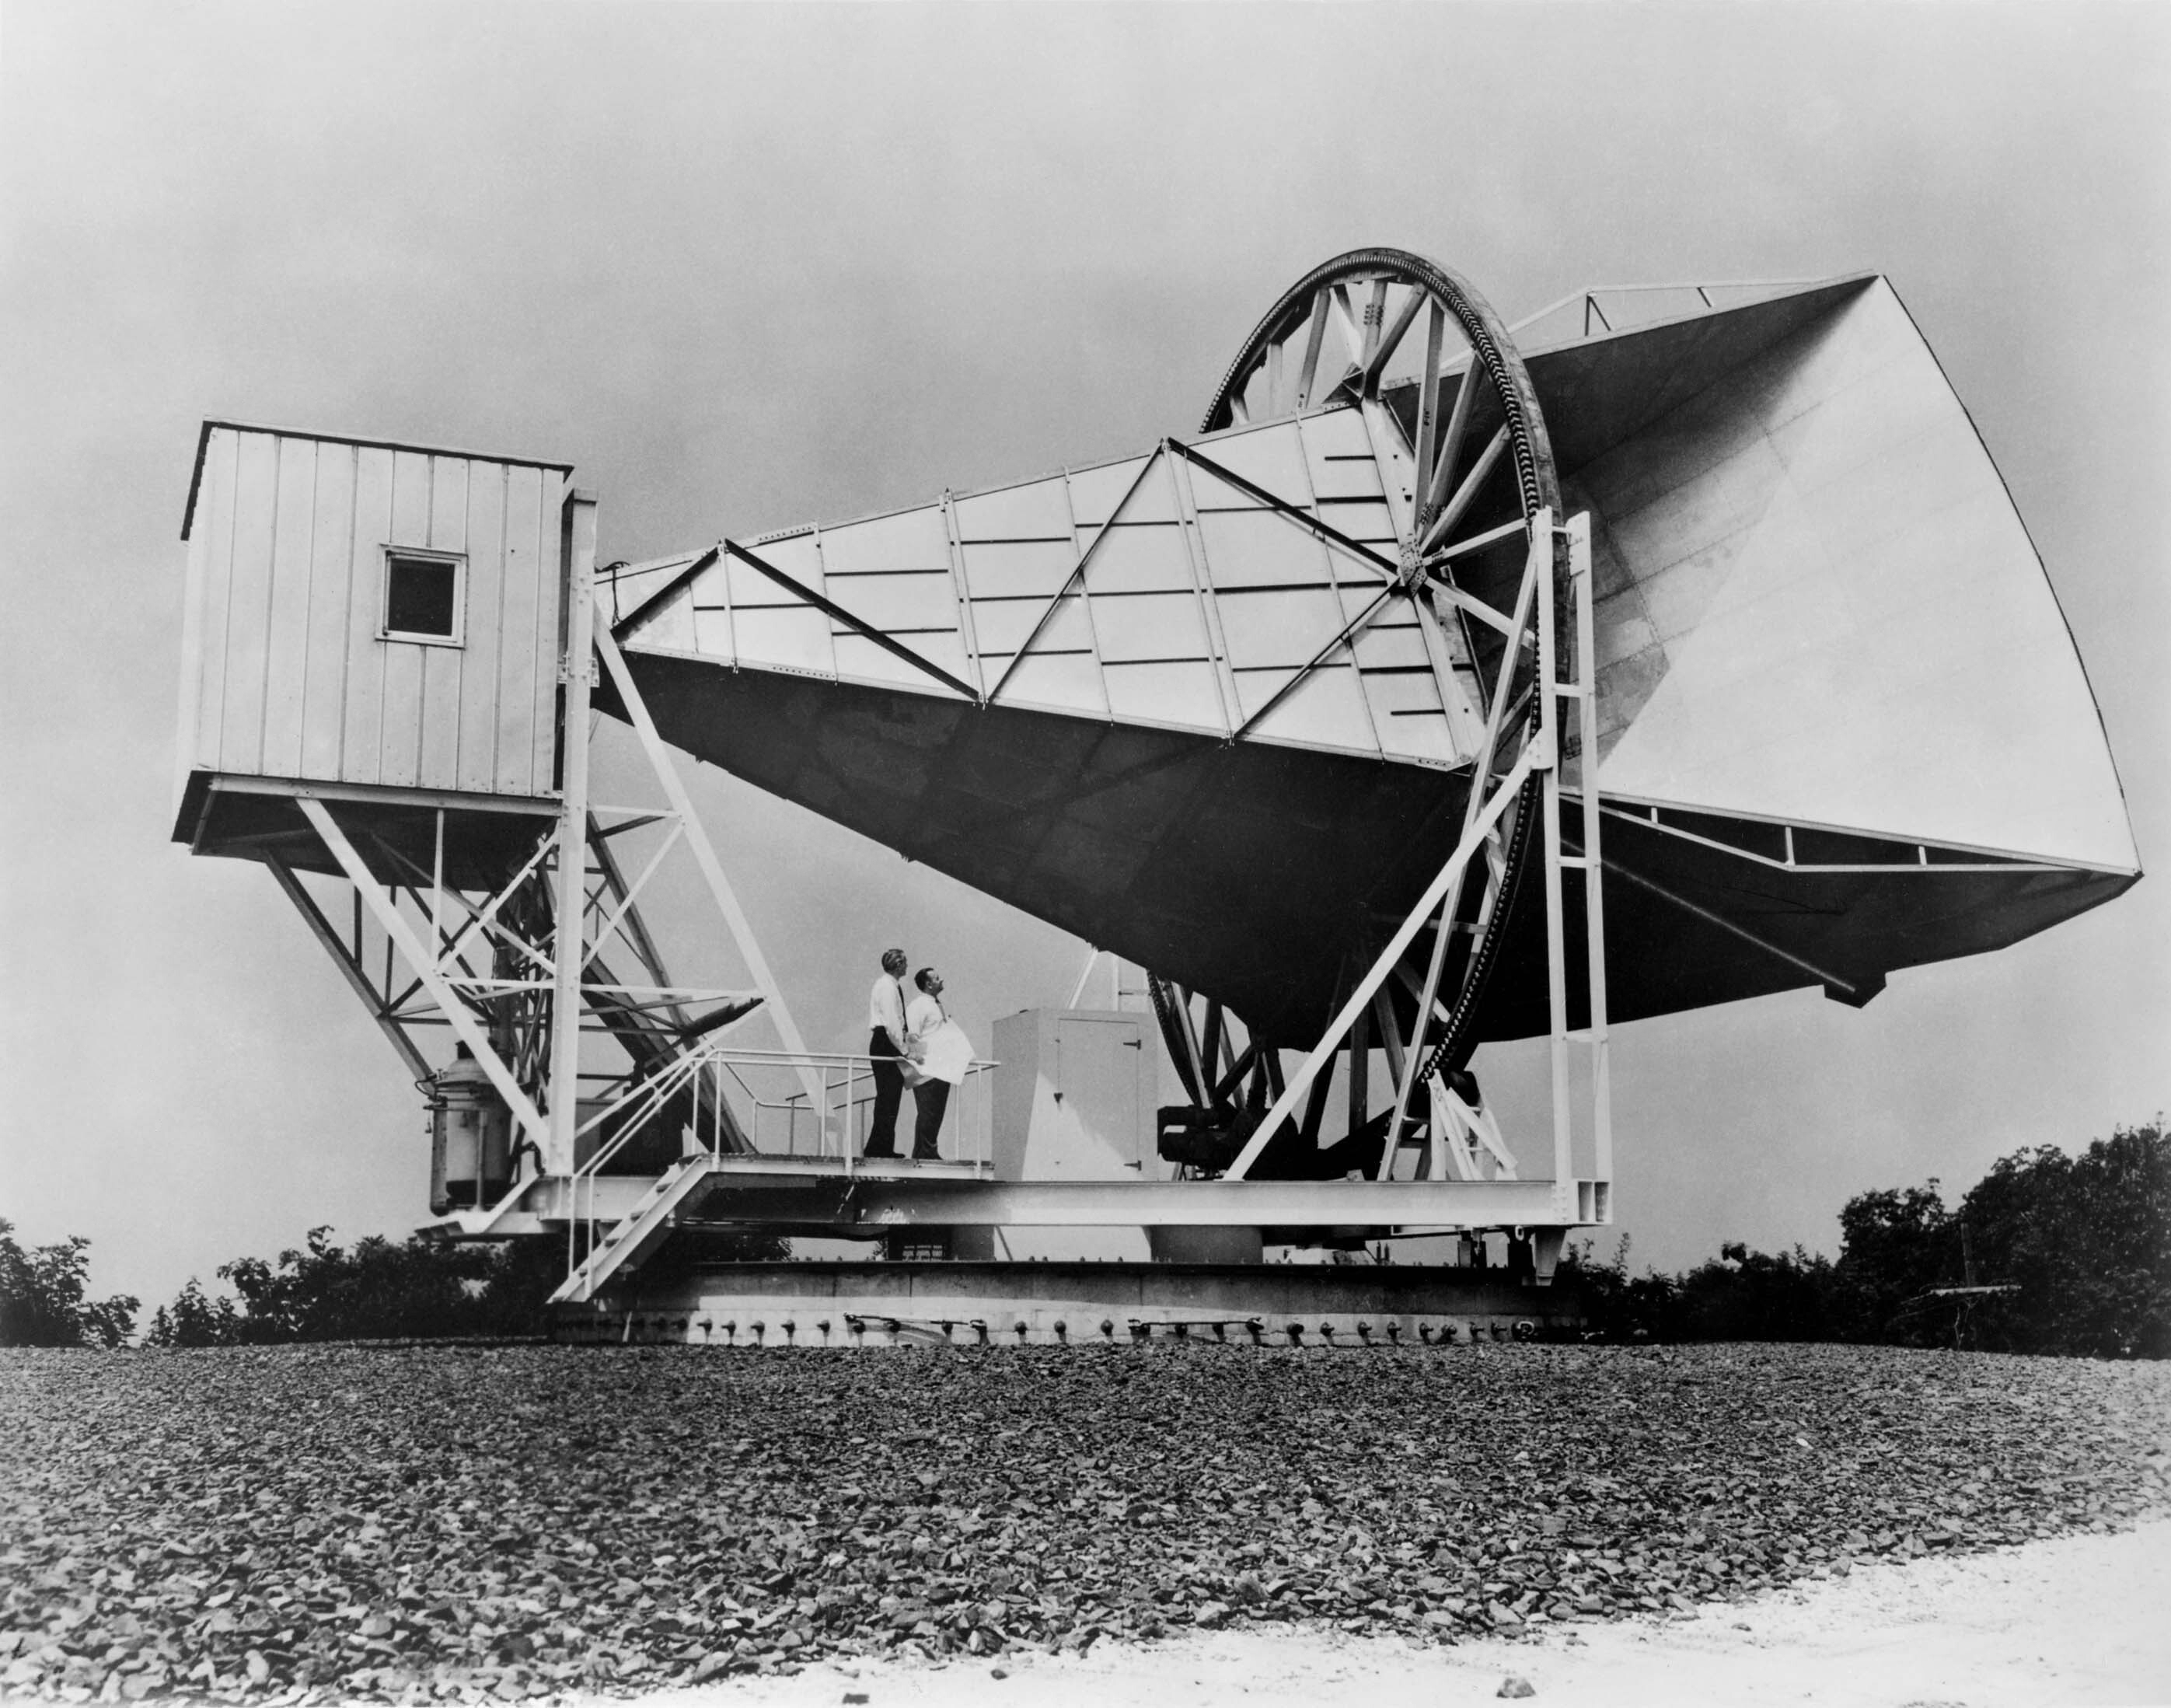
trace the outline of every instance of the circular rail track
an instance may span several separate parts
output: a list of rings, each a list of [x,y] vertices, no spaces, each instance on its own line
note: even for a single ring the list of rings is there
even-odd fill
[[[1512,657],[1497,627],[1471,615],[1471,602],[1511,615],[1530,549],[1530,527],[1541,512],[1560,518],[1560,497],[1549,437],[1529,373],[1506,328],[1485,299],[1455,271],[1407,250],[1367,247],[1328,260],[1295,282],[1262,317],[1230,366],[1202,422],[1208,432],[1342,407],[1364,410],[1376,443],[1397,443],[1408,454],[1409,491],[1393,510],[1406,589],[1430,602],[1442,625],[1458,629],[1477,681],[1477,705],[1493,734],[1491,749],[1451,777],[1476,802],[1514,764],[1538,728],[1534,626]],[[1533,774],[1502,817],[1458,900],[1437,990],[1446,1019],[1425,1029],[1429,1044],[1418,1080],[1465,1065],[1475,1047],[1480,1012],[1525,868],[1532,862],[1538,781]],[[1187,1061],[1171,1008],[1184,994],[1173,989],[1155,994],[1181,1078],[1202,1104],[1212,1100],[1213,1064]],[[1570,611],[1564,556],[1556,550],[1552,567],[1559,621]],[[1395,1007],[1413,1039],[1418,1003],[1401,991]],[[1220,1033],[1222,1018],[1209,1008],[1209,1028]]]

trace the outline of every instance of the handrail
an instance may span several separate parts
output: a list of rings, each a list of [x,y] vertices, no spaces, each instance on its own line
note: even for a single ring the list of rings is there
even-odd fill
[[[717,1039],[702,1041],[647,1079],[624,1089],[576,1127],[576,1136],[588,1135],[614,1119],[620,1124],[573,1172],[567,1196],[569,1274],[576,1265],[577,1226],[588,1224],[590,1249],[595,1246],[596,1184],[603,1169],[700,1074],[714,1073],[713,1116],[705,1132],[698,1101],[689,1130],[694,1144],[713,1156],[721,1156],[726,1075],[741,1093],[750,1116],[743,1129],[759,1154],[778,1154],[760,1150],[759,1110],[783,1111],[785,1120],[785,1156],[799,1156],[798,1121],[802,1113],[816,1120],[816,1157],[834,1157],[848,1176],[856,1173],[858,1161],[851,1131],[854,1114],[873,1099],[873,1071],[878,1061],[896,1060],[851,1052],[749,1049]],[[992,1094],[987,1076],[1000,1062],[976,1057],[968,1062],[957,1089],[968,1094],[945,1112],[945,1126],[954,1120],[960,1146],[973,1153],[961,1159],[986,1165],[992,1146]],[[811,1071],[821,1077],[821,1109],[814,1109],[804,1087],[780,1098],[764,1097],[743,1070]],[[967,1100],[974,1086],[984,1089],[978,1109],[970,1109]],[[584,1187],[587,1213],[581,1212]]]

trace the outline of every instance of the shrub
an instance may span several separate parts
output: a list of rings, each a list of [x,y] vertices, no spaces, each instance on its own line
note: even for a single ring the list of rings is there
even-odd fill
[[[1980,1279],[2018,1284],[2018,1294],[1989,1302],[1980,1313],[1981,1343],[2020,1351],[2065,1353],[2104,1357],[2171,1357],[2171,1141],[2160,1115],[2147,1125],[2118,1129],[2076,1157],[2048,1146],[2018,1152],[2001,1160],[1965,1198],[1959,1216]]]
[[[150,1344],[178,1347],[308,1341],[525,1335],[543,1329],[542,1305],[564,1274],[564,1248],[553,1241],[524,1241],[490,1246],[452,1245],[414,1236],[400,1244],[377,1236],[364,1237],[350,1250],[334,1243],[329,1226],[310,1230],[303,1248],[282,1250],[276,1265],[247,1256],[221,1265],[217,1275],[231,1286],[239,1299],[208,1298],[193,1277],[173,1302],[156,1313],[147,1338]]]
[[[1947,1319],[1914,1308],[1929,1288],[1962,1281],[1961,1238],[1933,1178],[1924,1186],[1879,1191],[1856,1195],[1841,1211],[1841,1252],[1835,1270],[1834,1325],[1838,1339],[1863,1342],[1911,1345],[1941,1344],[1950,1335]]]
[[[160,1307],[155,1313],[145,1343],[155,1346],[190,1348],[236,1344],[239,1339],[238,1314],[231,1299],[210,1299],[204,1294],[197,1280],[192,1276],[185,1285],[171,1307]]]
[[[132,1296],[119,1295],[100,1301],[86,1300],[88,1239],[79,1236],[26,1252],[13,1238],[13,1224],[0,1217],[0,1345],[87,1346],[113,1348],[127,1343],[140,1302]]]

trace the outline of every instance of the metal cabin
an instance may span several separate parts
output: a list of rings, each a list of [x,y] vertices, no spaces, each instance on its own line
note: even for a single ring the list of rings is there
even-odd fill
[[[201,432],[183,529],[188,572],[174,838],[204,853],[228,852],[281,814],[255,803],[310,794],[384,807],[446,804],[474,810],[554,811],[557,788],[556,706],[566,565],[562,515],[571,467],[206,421]]]

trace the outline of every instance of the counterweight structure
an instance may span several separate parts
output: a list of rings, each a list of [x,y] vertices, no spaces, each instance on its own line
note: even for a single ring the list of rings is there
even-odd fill
[[[1543,1277],[1568,1229],[1610,1217],[1609,1024],[1807,985],[1859,1006],[1897,969],[2002,946],[2119,894],[2139,870],[2100,721],[2041,567],[1986,452],[1885,281],[1585,291],[1509,332],[1465,281],[1417,255],[1378,249],[1338,257],[1297,282],[1241,348],[1197,436],[881,516],[716,545],[592,577],[592,514],[565,500],[555,562],[539,543],[565,470],[209,427],[191,507],[192,623],[180,835],[200,850],[265,859],[423,1078],[406,1020],[424,1012],[469,1044],[538,1156],[449,1225],[471,1236],[592,1225],[564,1296],[570,1308],[612,1297],[674,1229],[748,1222],[821,1232],[1078,1226],[1253,1228],[1293,1238],[1514,1229]],[[998,1178],[1000,1141],[936,1176],[852,1160],[865,1062],[807,1054],[673,771],[667,741],[1144,966],[1183,1098],[1155,1119],[1152,1168],[1104,1181]],[[612,844],[647,822],[587,801],[584,730],[592,703],[633,725],[758,986],[745,993],[672,986]],[[1554,1040],[1550,1168],[1532,1175],[1470,1072],[1482,1044],[1536,1035]],[[622,1056],[587,1098],[552,1093],[580,1071],[575,1032],[549,1019],[582,1008]],[[368,913],[410,959],[412,989],[373,980],[359,939]],[[344,877],[361,898],[346,942],[295,874]],[[735,1051],[726,1034],[763,999],[785,1048]],[[784,1098],[742,1096],[756,1067],[798,1077]],[[517,594],[512,518],[541,556]],[[765,1144],[759,1111],[790,1104],[791,1140]],[[601,975],[606,946],[643,967],[639,983]],[[557,951],[552,920],[579,916],[581,954]],[[437,936],[399,932],[399,889]]]

